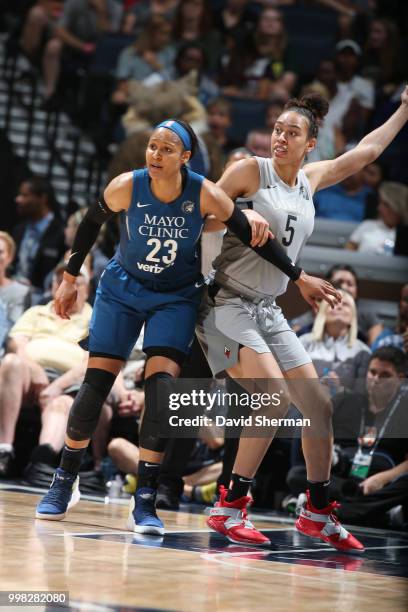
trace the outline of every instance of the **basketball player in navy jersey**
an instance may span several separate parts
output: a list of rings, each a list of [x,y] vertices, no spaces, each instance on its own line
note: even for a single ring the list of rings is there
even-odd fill
[[[342,551],[362,551],[364,546],[339,523],[335,515],[336,502],[329,503],[328,493],[332,451],[331,405],[318,383],[316,370],[304,348],[287,323],[274,299],[286,291],[287,277],[280,270],[257,258],[229,232],[224,237],[221,254],[215,261],[215,283],[203,307],[198,334],[214,374],[225,369],[233,379],[286,379],[292,381],[283,405],[282,417],[291,398],[305,416],[311,419],[310,432],[302,431],[302,442],[308,477],[307,500],[296,523],[297,529],[304,534],[316,537]],[[275,124],[271,139],[271,159],[255,158],[239,161],[226,170],[217,184],[233,199],[240,198],[244,207],[249,207],[260,213],[270,224],[270,229],[283,246],[291,259],[296,261],[304,244],[312,232],[314,219],[313,194],[318,190],[338,183],[377,159],[408,120],[408,86],[401,95],[401,106],[384,124],[363,138],[354,149],[333,160],[307,164],[302,168],[305,157],[315,146],[319,126],[328,109],[328,103],[318,95],[289,100]],[[246,508],[250,499],[247,495],[253,478],[275,433],[271,428],[263,438],[241,437],[229,490],[221,490],[220,500],[212,510],[207,525],[237,543],[270,544],[269,540],[247,520]],[[317,427],[320,432],[326,431],[326,435],[316,435]],[[298,384],[303,379],[307,384]]]
[[[60,467],[56,470],[50,489],[37,507],[36,518],[60,521],[79,498],[78,475],[81,462],[99,418],[101,408],[118,373],[129,356],[144,324],[145,328],[143,349],[147,356],[145,375],[145,411],[140,432],[140,455],[137,490],[134,497],[128,527],[140,533],[162,534],[165,528],[155,512],[155,499],[159,470],[165,448],[165,440],[159,437],[159,401],[158,386],[166,388],[179,373],[181,365],[192,344],[196,320],[203,289],[203,281],[200,269],[200,238],[205,218],[211,215],[223,222],[250,247],[280,268],[296,282],[301,274],[275,240],[267,236],[268,224],[261,219],[253,224],[256,229],[253,235],[248,220],[221,189],[185,166],[196,148],[197,139],[191,127],[182,121],[168,120],[157,126],[149,141],[146,152],[146,168],[117,176],[107,187],[102,198],[89,210],[78,228],[62,283],[58,290],[55,301],[56,313],[67,319],[77,296],[75,284],[81,265],[94,242],[102,224],[114,214],[121,213],[121,236],[118,250],[103,273],[97,291],[89,333],[89,361],[84,381],[71,409]],[[309,277],[307,282],[300,281],[299,288],[305,298],[320,297],[333,305],[339,298],[337,291],[326,281]]]

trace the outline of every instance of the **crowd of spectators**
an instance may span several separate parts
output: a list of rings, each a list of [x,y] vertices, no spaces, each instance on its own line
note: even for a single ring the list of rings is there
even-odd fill
[[[74,99],[76,118],[89,103],[114,154],[107,169],[109,177],[145,165],[142,153],[154,123],[163,116],[173,115],[191,121],[199,136],[201,147],[192,168],[217,181],[226,165],[249,155],[270,156],[270,132],[287,99],[298,92],[317,91],[330,101],[330,110],[309,161],[332,158],[345,151],[396,107],[404,78],[404,24],[394,2],[337,0],[263,0],[255,3],[245,0],[40,0],[26,3],[16,30],[21,52],[27,56],[43,82],[43,107],[48,113],[65,107],[65,92],[75,83],[96,82],[96,66],[112,55],[116,68],[106,71],[102,101]],[[0,231],[0,478],[19,477],[33,485],[46,486],[61,451],[68,410],[83,378],[87,355],[84,339],[97,282],[118,238],[115,226],[106,228],[81,270],[78,308],[70,320],[59,319],[54,312],[52,298],[84,209],[79,209],[66,218],[47,179],[31,175],[21,183],[14,199],[20,222],[9,233]],[[344,519],[372,525],[394,525],[400,507],[399,525],[407,522],[408,490],[408,438],[406,377],[408,370],[408,284],[402,287],[398,315],[393,328],[359,305],[357,275],[351,266],[339,265],[331,269],[327,277],[343,292],[343,302],[331,311],[323,303],[316,317],[308,312],[291,322],[333,396],[336,449],[333,458],[333,494],[345,502]],[[345,247],[359,252],[392,255],[398,226],[408,224],[408,177],[402,161],[394,165],[395,156],[385,157],[337,186],[319,192],[315,199],[317,217],[358,222]],[[143,355],[137,346],[105,405],[81,481],[86,489],[103,491],[118,475],[125,495],[134,489],[137,469],[137,425],[143,410]],[[179,499],[210,502],[221,477],[228,471],[223,453],[229,443],[205,431],[184,457],[177,486],[172,488],[171,471],[178,444],[170,444],[164,466],[170,476],[157,496],[162,507],[178,507]],[[330,50],[321,54],[313,66],[306,57],[299,59],[299,38],[294,33],[291,9],[326,11],[333,28]],[[298,498],[304,491],[304,464],[296,442],[276,440],[273,444],[285,458],[280,487],[282,495]],[[18,419],[38,420],[38,438],[31,441],[30,455],[18,461]],[[364,477],[358,477],[357,455],[373,438],[377,461],[372,461]],[[236,114],[252,107],[253,124],[244,133],[237,128]],[[203,240],[204,248],[212,248],[220,236]],[[291,508],[294,504],[278,502],[273,509]],[[302,34],[318,38],[318,31]]]

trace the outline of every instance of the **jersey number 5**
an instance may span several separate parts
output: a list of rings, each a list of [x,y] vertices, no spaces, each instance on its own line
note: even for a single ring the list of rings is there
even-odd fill
[[[162,244],[160,240],[156,238],[152,238],[147,241],[146,245],[153,246],[153,248],[146,257],[146,261],[149,261],[157,263],[161,261],[165,264],[168,265],[172,264],[176,258],[177,252],[178,243],[174,240],[169,239],[163,242],[163,247],[168,248],[168,253],[160,258],[155,256],[162,247]]]
[[[297,216],[293,215],[288,215],[287,221],[285,229],[285,232],[289,232],[289,234],[288,239],[286,236],[282,238],[282,244],[287,247],[289,247],[293,240],[295,229],[291,224],[292,221],[297,221]]]

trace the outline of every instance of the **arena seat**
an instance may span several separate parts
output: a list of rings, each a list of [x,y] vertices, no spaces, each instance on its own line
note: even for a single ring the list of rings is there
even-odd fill
[[[340,254],[338,249],[334,248],[319,246],[306,245],[303,250],[300,260],[300,265],[310,273],[324,276],[331,266],[340,263],[351,265],[356,271],[358,278],[362,280],[373,281],[379,281],[383,283],[391,283],[402,284],[408,282],[408,258],[400,256],[386,256],[369,254],[346,250],[342,250]]]
[[[309,245],[337,248],[343,248],[352,233],[359,223],[347,221],[342,221],[320,218],[316,218],[315,221],[314,231],[308,242]]]
[[[265,116],[266,104],[262,101],[231,97],[226,96],[232,107],[232,123],[230,131],[236,141],[244,141],[248,132],[252,129],[265,127]]]

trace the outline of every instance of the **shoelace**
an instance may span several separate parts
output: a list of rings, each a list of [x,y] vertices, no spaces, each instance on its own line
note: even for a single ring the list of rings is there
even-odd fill
[[[250,529],[254,528],[254,526],[250,520],[249,521],[248,516],[247,509],[246,508],[241,511],[242,515],[242,519],[246,528],[250,528]]]

